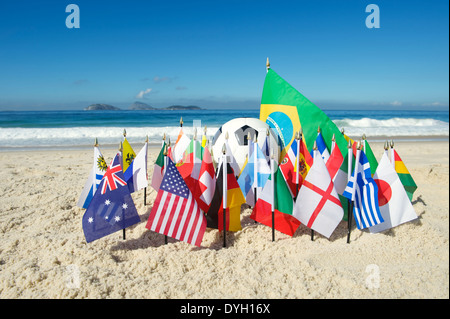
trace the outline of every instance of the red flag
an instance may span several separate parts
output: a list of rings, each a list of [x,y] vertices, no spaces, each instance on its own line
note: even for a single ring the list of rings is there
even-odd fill
[[[204,212],[208,212],[215,192],[216,180],[214,167],[211,155],[208,148],[204,148],[203,153],[203,157],[202,161],[198,180],[194,189],[194,196],[196,199],[199,206]]]
[[[342,164],[344,159],[339,149],[339,147],[335,146],[327,162],[326,163],[326,167],[329,173],[332,180],[334,180],[334,179]]]

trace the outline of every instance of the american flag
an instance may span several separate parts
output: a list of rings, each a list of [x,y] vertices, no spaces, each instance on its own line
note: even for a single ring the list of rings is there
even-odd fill
[[[185,182],[181,176],[172,160],[168,157],[168,165],[147,223],[146,228],[151,230],[200,247],[206,227],[206,219],[193,197]]]

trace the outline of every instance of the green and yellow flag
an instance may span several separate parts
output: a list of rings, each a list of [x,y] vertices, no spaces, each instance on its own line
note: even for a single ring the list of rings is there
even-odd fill
[[[317,130],[319,126],[323,137],[329,151],[331,150],[332,136],[335,135],[335,141],[345,159],[341,169],[347,173],[347,142],[336,125],[332,122],[326,114],[276,73],[273,69],[268,69],[264,84],[261,102],[260,116],[260,120],[267,123],[278,135],[282,150],[280,158],[283,159],[291,144],[295,138],[295,133],[302,128],[304,139],[308,150],[313,149],[314,142],[317,136]]]

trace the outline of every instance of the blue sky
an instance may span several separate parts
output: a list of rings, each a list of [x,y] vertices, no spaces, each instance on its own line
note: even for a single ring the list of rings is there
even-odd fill
[[[272,69],[322,109],[349,108],[449,109],[449,8],[448,1],[381,1],[377,0],[317,1],[110,1],[55,1],[1,1],[0,6],[0,110],[61,109],[80,109],[92,103],[106,103],[126,108],[136,100],[158,107],[176,104],[201,106],[207,108],[259,108],[266,69],[264,64],[269,56]],[[66,28],[66,6],[71,3],[78,4],[80,11],[80,29]],[[380,9],[380,29],[366,28],[366,5],[376,3]]]

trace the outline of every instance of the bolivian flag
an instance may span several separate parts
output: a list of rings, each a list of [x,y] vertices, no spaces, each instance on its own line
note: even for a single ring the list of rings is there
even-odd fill
[[[397,173],[401,181],[410,200],[411,202],[413,195],[414,191],[418,188],[416,184],[405,165],[398,154],[394,149],[395,170]]]

